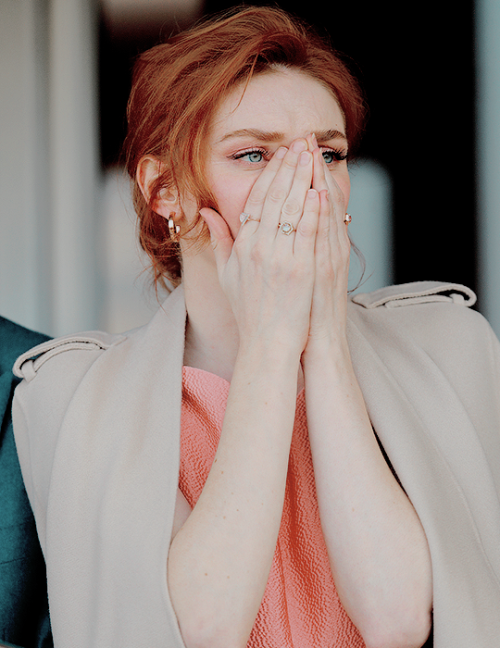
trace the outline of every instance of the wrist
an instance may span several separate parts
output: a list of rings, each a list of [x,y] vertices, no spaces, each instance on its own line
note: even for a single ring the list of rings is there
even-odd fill
[[[349,347],[345,336],[341,339],[332,337],[309,339],[307,344],[301,357],[301,363],[304,373],[309,372],[312,368],[315,373],[344,373],[352,370],[352,365]]]
[[[270,340],[262,337],[256,338],[246,339],[240,342],[236,359],[235,368],[242,368],[248,376],[261,375],[269,376],[282,373],[287,375],[291,374],[296,378],[301,358],[301,345],[291,343],[285,340]]]

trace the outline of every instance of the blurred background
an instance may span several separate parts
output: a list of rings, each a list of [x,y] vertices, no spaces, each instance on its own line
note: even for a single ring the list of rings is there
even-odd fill
[[[133,63],[137,54],[204,16],[238,4],[217,0],[0,0],[0,315],[53,336],[95,327],[115,332],[146,323],[158,305],[145,260],[138,249],[128,181],[119,163],[125,128],[125,110]],[[438,280],[465,283],[479,293],[478,309],[486,315],[500,336],[500,2],[496,0],[457,0],[453,3],[423,0],[418,3],[308,0],[301,3],[254,1],[288,9],[331,37],[334,48],[344,53],[364,89],[371,110],[359,160],[352,165],[351,234],[367,261],[366,280],[360,291],[372,290],[388,284],[420,280]],[[361,270],[353,260],[351,285],[356,285]]]

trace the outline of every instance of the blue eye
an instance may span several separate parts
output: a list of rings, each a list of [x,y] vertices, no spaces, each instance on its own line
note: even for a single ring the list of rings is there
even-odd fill
[[[266,150],[255,149],[253,150],[246,151],[232,155],[231,157],[236,160],[243,160],[252,164],[258,164],[262,163],[265,159],[266,155]]]
[[[347,152],[343,150],[326,149],[321,152],[325,160],[326,164],[331,164],[336,161],[341,161],[347,159]]]
[[[253,163],[258,163],[262,161],[263,159],[263,153],[259,151],[252,151],[245,154],[249,161]]]

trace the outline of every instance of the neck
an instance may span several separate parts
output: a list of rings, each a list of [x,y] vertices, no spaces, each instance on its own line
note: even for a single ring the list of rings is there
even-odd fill
[[[214,260],[204,251],[195,255],[183,255],[183,282],[187,315],[186,338],[185,342],[184,365],[208,371],[230,382],[232,377],[239,346],[238,328],[231,307],[220,286]],[[304,386],[304,379],[301,366],[299,368],[297,389],[298,393]]]
[[[220,286],[215,266],[211,263],[204,262],[198,255],[195,259],[191,259],[183,264],[183,282],[187,313],[186,341],[184,357],[185,365],[205,370],[231,381],[239,344],[238,328],[230,306]]]

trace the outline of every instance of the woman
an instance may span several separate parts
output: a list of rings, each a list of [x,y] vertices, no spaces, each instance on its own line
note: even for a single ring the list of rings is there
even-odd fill
[[[18,449],[48,568],[49,599],[56,646],[352,646],[383,647],[423,646],[429,636],[434,609],[434,646],[492,646],[500,634],[498,471],[492,466],[500,458],[497,345],[482,317],[464,308],[475,300],[470,290],[453,284],[419,283],[347,299],[349,178],[346,159],[359,139],[364,113],[360,92],[343,64],[324,43],[279,9],[247,8],[196,27],[145,53],[137,62],[128,113],[127,164],[133,183],[142,244],[151,256],[156,279],[179,284],[148,326],[123,336],[87,333],[39,346],[19,359],[15,370],[26,379],[17,390],[14,412]],[[35,419],[44,421],[43,439],[31,433]],[[482,376],[480,385],[470,378],[473,362]]]

